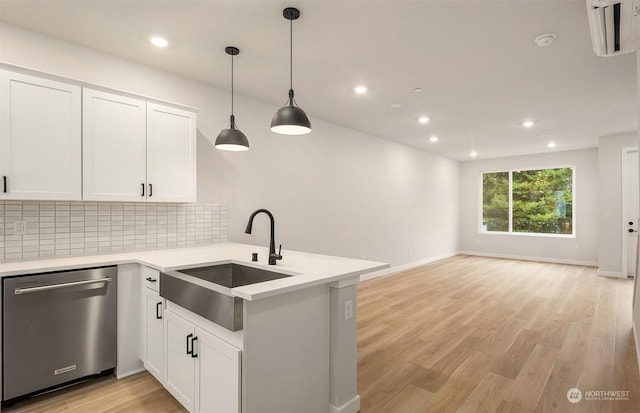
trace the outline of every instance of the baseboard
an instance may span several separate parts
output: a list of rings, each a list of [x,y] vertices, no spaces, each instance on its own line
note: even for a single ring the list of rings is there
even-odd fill
[[[459,251],[458,254],[462,255],[466,255],[487,257],[508,259],[530,261],[553,263],[562,264],[585,266],[593,267],[597,267],[598,263],[594,261],[589,261],[573,260],[554,258],[542,257],[524,256],[504,254],[490,253],[470,251]]]
[[[450,253],[413,262],[410,263],[392,267],[374,272],[365,274],[360,276],[360,282],[365,281],[386,276],[395,274],[399,272],[404,271],[423,265],[458,255],[456,251],[452,253]]]
[[[143,367],[141,367],[141,368],[125,372],[121,374],[122,373],[117,373],[116,376],[117,379],[121,379],[126,377],[142,372],[147,370]]]
[[[621,272],[607,271],[603,271],[599,269],[598,268],[597,273],[599,276],[603,276],[617,278],[628,278]]]
[[[360,398],[357,394],[355,397],[346,403],[339,407],[336,407],[330,404],[330,413],[356,413],[360,411]]]

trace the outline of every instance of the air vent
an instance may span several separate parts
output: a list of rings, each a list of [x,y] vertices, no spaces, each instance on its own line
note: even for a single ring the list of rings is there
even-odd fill
[[[594,52],[600,56],[610,56],[620,54],[629,53],[637,50],[640,43],[640,0],[587,0],[588,15]]]

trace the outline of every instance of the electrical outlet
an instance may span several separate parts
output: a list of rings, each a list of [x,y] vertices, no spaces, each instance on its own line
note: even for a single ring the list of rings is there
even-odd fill
[[[345,302],[345,320],[351,319],[353,316],[353,302],[352,300],[348,300],[346,301]]]
[[[26,234],[27,230],[27,222],[25,221],[14,221],[14,235],[22,235]]]

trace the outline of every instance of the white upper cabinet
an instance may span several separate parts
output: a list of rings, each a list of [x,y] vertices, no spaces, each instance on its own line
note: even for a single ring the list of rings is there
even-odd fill
[[[0,177],[0,199],[80,200],[82,195],[81,134],[81,87],[4,70],[0,70]]]
[[[83,93],[83,199],[101,201],[145,201],[146,195],[146,101],[84,88]]]
[[[147,166],[148,200],[156,202],[196,202],[196,117],[195,113],[149,102],[147,106]]]
[[[196,116],[194,112],[85,88],[83,108],[83,154],[84,200],[168,202],[196,202]]]

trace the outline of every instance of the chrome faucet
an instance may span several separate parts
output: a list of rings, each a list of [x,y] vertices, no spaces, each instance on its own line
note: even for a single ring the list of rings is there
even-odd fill
[[[275,242],[274,238],[275,228],[274,217],[268,210],[264,209],[258,209],[252,213],[246,226],[245,233],[250,234],[252,233],[252,227],[254,218],[257,214],[261,213],[265,213],[269,217],[270,221],[270,234],[269,257],[269,265],[276,265],[276,261],[282,259],[281,250],[281,246],[280,244],[278,253],[275,252]]]

